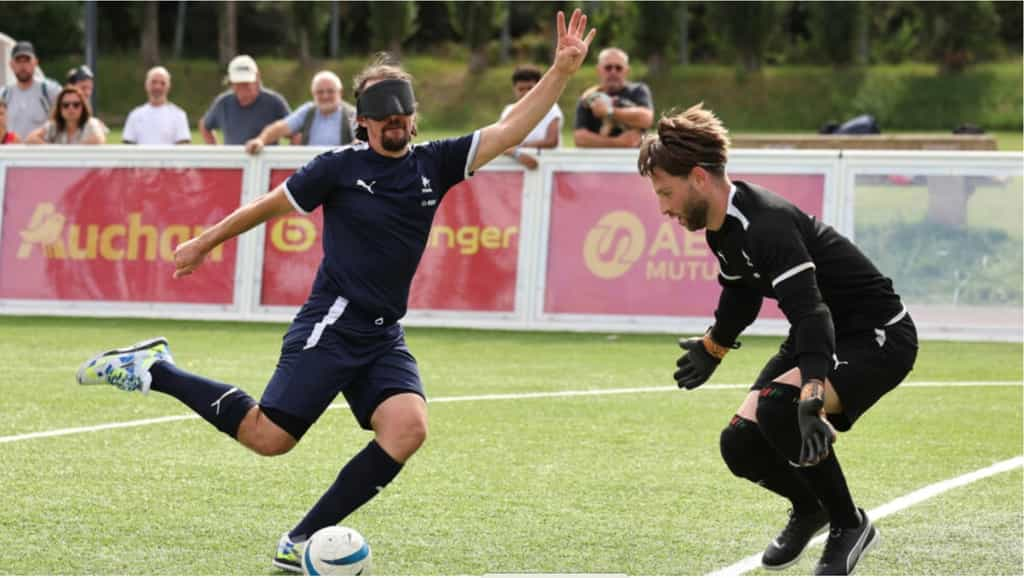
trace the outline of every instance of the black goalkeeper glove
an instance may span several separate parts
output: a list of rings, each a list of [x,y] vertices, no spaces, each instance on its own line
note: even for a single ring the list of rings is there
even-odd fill
[[[797,412],[802,443],[799,462],[801,466],[814,466],[829,456],[831,445],[836,441],[836,432],[827,419],[824,410],[824,385],[820,380],[814,379],[804,384]]]
[[[713,356],[704,345],[704,340],[711,338],[705,337],[680,339],[679,346],[686,351],[677,361],[677,370],[674,374],[678,387],[691,390],[705,383],[710,377],[721,361],[721,358]]]

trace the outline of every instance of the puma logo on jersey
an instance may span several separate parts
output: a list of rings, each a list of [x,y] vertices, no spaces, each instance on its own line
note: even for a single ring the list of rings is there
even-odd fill
[[[849,365],[849,361],[843,361],[839,360],[838,356],[834,352],[833,357],[834,363],[834,367],[833,371],[838,370],[838,368],[842,365]]]
[[[749,256],[745,251],[741,249],[741,253],[745,259],[746,261],[747,266],[751,268],[751,269],[755,268]]]
[[[362,179],[358,179],[355,184],[367,190],[370,194],[374,194],[372,187],[377,181],[373,181],[368,184]]]

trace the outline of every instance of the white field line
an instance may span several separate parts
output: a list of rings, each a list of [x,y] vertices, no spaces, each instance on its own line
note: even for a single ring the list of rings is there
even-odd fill
[[[997,474],[1009,471],[1024,466],[1024,456],[1018,456],[954,478],[941,481],[921,488],[867,512],[868,516],[873,522],[951,490]],[[708,576],[735,576],[740,575],[760,567],[762,553],[758,552],[741,560],[736,563],[708,574]],[[811,540],[810,545],[815,545],[823,543],[828,533],[822,533]]]
[[[678,390],[673,386],[657,386],[652,387],[595,389],[591,390],[568,390],[548,392],[536,392],[440,397],[430,398],[429,404],[503,400],[591,396],[669,392]],[[146,426],[156,424],[199,419],[198,414],[186,414],[93,425],[4,436],[0,437],[0,444],[42,438],[56,437],[116,429]],[[979,387],[1022,386],[1022,381],[923,381],[903,383],[899,387]],[[749,384],[707,384],[699,390],[714,390],[748,388]],[[328,409],[339,409],[348,408],[347,403],[331,404]]]

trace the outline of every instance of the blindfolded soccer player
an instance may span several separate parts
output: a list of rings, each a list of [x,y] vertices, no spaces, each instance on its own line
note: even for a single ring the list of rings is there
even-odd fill
[[[174,249],[175,278],[192,274],[214,248],[262,223],[295,210],[305,214],[322,207],[324,223],[323,258],[310,295],[285,334],[279,361],[259,404],[239,388],[193,375],[174,365],[166,339],[150,339],[130,347],[103,353],[84,363],[77,376],[80,385],[110,384],[128,391],[158,391],[177,398],[223,432],[260,455],[280,455],[292,449],[340,391],[361,427],[374,431],[374,439],[342,468],[335,482],[296,526],[281,536],[273,565],[300,573],[304,543],[318,529],[338,523],[387,486],[427,438],[426,397],[416,363],[406,345],[400,320],[406,312],[410,286],[440,202],[451,188],[524,139],[552,107],[585,58],[596,30],[585,34],[587,17],[577,8],[566,25],[564,13],[557,13],[557,48],[553,64],[536,86],[500,121],[462,137],[414,145],[416,104],[411,76],[399,67],[379,62],[362,71],[356,79],[358,136],[363,142],[317,156],[270,193],[238,209],[211,228]]]

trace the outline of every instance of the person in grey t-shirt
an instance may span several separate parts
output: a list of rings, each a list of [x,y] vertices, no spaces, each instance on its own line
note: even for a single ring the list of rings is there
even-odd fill
[[[199,130],[207,144],[218,144],[216,135],[211,131],[220,129],[223,133],[225,145],[243,145],[250,139],[258,135],[265,126],[288,115],[290,109],[285,99],[279,94],[261,86],[258,69],[254,60],[249,55],[239,55],[232,60],[228,68],[228,79],[231,84],[231,90],[219,95],[199,122]]]
[[[40,80],[34,79],[38,62],[33,45],[27,41],[19,41],[14,46],[11,53],[10,67],[17,80],[16,84],[0,88],[0,98],[7,103],[7,129],[17,134],[23,139],[29,134],[42,126],[48,119],[54,102],[61,89],[57,83],[49,79]]]

